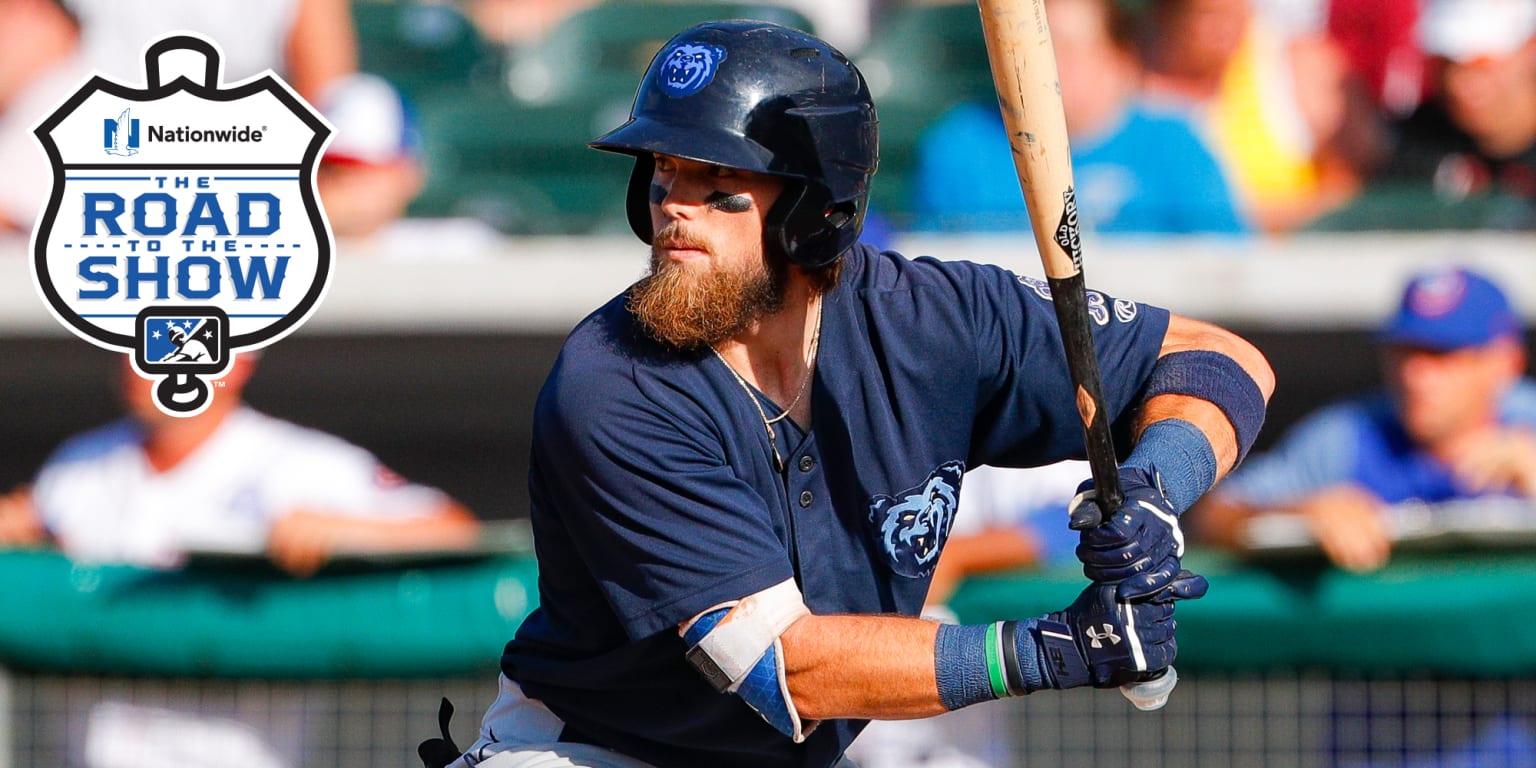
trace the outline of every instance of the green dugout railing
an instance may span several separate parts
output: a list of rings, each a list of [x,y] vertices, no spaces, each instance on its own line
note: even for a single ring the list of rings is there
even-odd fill
[[[441,676],[494,670],[501,647],[537,601],[536,568],[526,555],[499,555],[408,563],[347,562],[308,579],[294,579],[266,566],[200,566],[169,573],[122,567],[81,566],[52,553],[0,552],[0,617],[0,665],[24,669],[136,675],[283,678],[360,678]],[[1301,560],[1258,567],[1196,551],[1186,563],[1212,580],[1208,597],[1179,606],[1180,671],[1315,668],[1351,673],[1399,673],[1522,677],[1536,673],[1536,553],[1424,554],[1398,557],[1385,571],[1357,576]],[[972,578],[950,603],[964,622],[1033,616],[1067,605],[1084,584],[1080,571],[1068,569]]]

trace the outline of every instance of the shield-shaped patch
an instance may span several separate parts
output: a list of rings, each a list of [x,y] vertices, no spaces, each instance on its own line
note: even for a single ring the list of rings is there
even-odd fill
[[[314,311],[328,288],[334,243],[313,183],[316,166],[332,130],[319,115],[271,71],[224,88],[220,48],[207,38],[178,32],[146,47],[143,88],[94,75],[34,129],[54,169],[51,197],[32,235],[33,275],[39,292],[61,324],[95,345],[129,353],[140,376],[162,378],[155,401],[167,414],[192,415],[205,409],[212,395],[204,379],[223,375],[238,350],[264,347],[294,330]],[[162,81],[162,61],[179,62],[201,57],[200,82],[183,75]]]

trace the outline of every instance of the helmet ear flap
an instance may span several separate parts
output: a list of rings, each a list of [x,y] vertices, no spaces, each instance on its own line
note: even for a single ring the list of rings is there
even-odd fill
[[[818,269],[834,262],[855,239],[861,226],[864,212],[859,206],[859,199],[835,203],[829,190],[821,184],[792,181],[786,185],[764,220],[768,245],[791,263],[807,269]]]
[[[650,186],[654,175],[654,158],[648,154],[637,154],[635,165],[628,184],[626,195],[626,215],[631,228],[641,241],[648,245],[652,244],[654,235],[649,205]]]

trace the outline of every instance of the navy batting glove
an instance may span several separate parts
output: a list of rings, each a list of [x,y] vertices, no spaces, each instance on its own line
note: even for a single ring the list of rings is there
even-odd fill
[[[1096,583],[1117,585],[1119,599],[1130,601],[1144,599],[1167,588],[1181,572],[1180,559],[1184,553],[1184,540],[1178,516],[1162,491],[1155,475],[1139,468],[1121,467],[1118,474],[1125,499],[1120,507],[1100,525],[1082,531],[1076,553],[1088,578]],[[1083,482],[1068,511],[1074,511],[1084,504],[1096,504],[1097,493],[1091,479]]]
[[[1177,651],[1174,601],[1202,597],[1209,587],[1204,577],[1183,570],[1152,598],[1137,603],[1116,599],[1114,585],[1096,583],[1087,587],[1070,607],[1031,622],[1029,634],[1035,645],[1040,672],[1047,687],[1061,689],[1090,685],[1101,688],[1111,688],[1142,679],[1173,664]]]

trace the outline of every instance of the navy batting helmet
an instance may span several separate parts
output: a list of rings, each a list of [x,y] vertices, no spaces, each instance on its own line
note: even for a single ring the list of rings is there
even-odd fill
[[[866,212],[870,177],[877,169],[876,113],[865,80],[848,58],[824,42],[804,32],[765,22],[734,20],[698,24],[673,37],[652,60],[639,87],[628,122],[591,142],[591,147],[637,157],[627,195],[628,222],[643,242],[653,241],[648,196],[656,153],[784,177],[789,181],[766,217],[767,245],[801,267],[815,268],[830,264],[858,238]]]

